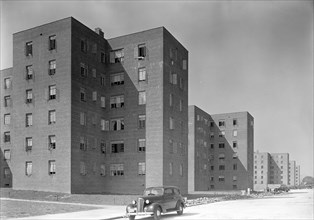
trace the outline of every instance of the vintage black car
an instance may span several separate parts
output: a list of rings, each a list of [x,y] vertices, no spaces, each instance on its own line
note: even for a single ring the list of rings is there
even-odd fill
[[[186,199],[181,196],[180,191],[177,187],[171,186],[165,186],[161,187],[151,187],[144,190],[144,194],[135,201],[135,199],[131,204],[127,205],[126,210],[126,214],[130,220],[134,220],[135,216],[152,215],[155,220],[159,220],[162,213],[172,212],[176,211],[178,215],[182,215],[185,207],[185,203]]]

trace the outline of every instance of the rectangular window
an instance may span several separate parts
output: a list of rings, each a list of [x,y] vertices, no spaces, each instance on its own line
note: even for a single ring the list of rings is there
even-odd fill
[[[233,130],[233,136],[236,137],[238,133],[237,130]]]
[[[86,113],[82,112],[80,112],[80,125],[84,125],[85,127],[86,123]]]
[[[237,146],[238,146],[236,141],[234,141],[233,144],[233,148],[237,148]]]
[[[82,101],[86,101],[86,93],[84,88],[80,88],[80,100]]]
[[[175,126],[174,124],[174,120],[173,117],[170,117],[169,120],[169,129],[173,130]]]
[[[169,175],[172,176],[173,174],[173,163],[169,163]]]
[[[122,63],[124,60],[124,50],[122,49],[118,50],[112,51],[110,53],[110,63]]]
[[[25,175],[27,176],[31,176],[32,174],[32,163],[33,162],[29,161],[25,163]]]
[[[214,171],[214,166],[211,166],[211,171]]]
[[[210,128],[214,128],[214,122],[212,121],[210,121]]]
[[[3,170],[5,171],[3,171],[4,175],[4,179],[12,178],[11,177],[11,172],[9,167],[5,167]]]
[[[143,68],[139,68],[138,71],[138,77],[139,81],[146,81],[146,69],[144,66]]]
[[[169,94],[169,106],[172,107],[173,105],[173,94]]]
[[[116,131],[120,130],[124,130],[124,120],[123,118],[119,118],[117,119],[112,119],[111,122],[111,130]]]
[[[219,182],[224,182],[225,181],[225,177],[223,176],[219,176],[218,179]]]
[[[106,165],[105,164],[101,164],[100,169],[100,175],[102,176],[106,176]]]
[[[111,86],[124,85],[124,74],[123,72],[121,73],[111,74],[110,77],[110,82]]]
[[[100,78],[100,82],[101,86],[106,86],[106,79],[104,75],[103,74]]]
[[[138,175],[145,175],[146,173],[146,169],[145,162],[139,162],[138,165]]]
[[[233,152],[233,159],[238,159],[238,156],[236,151],[234,154]]]
[[[141,152],[145,152],[146,148],[146,139],[138,139],[138,151]]]
[[[233,179],[232,179],[234,182],[237,181],[237,176],[233,176]]]
[[[237,120],[238,119],[233,119],[233,126],[234,126],[238,125]]]
[[[86,53],[87,51],[87,41],[82,39],[81,40],[81,51]]]
[[[146,104],[146,92],[144,91],[140,91],[139,94],[139,105],[143,105]]]
[[[109,121],[104,119],[101,119],[101,130],[104,131],[109,131]]]
[[[115,109],[124,107],[124,95],[117,95],[119,96],[114,96],[110,97],[110,103],[111,109]]]
[[[93,78],[97,78],[97,72],[95,68],[92,68],[92,76]]]
[[[138,118],[138,128],[140,129],[144,129],[145,128],[146,120],[146,115],[139,115]]]
[[[49,100],[52,100],[56,99],[56,85],[53,85],[49,86]]]
[[[97,101],[97,91],[93,91],[92,94],[92,99],[93,101]]]
[[[187,60],[183,60],[182,63],[182,68],[183,70],[187,70]]]
[[[4,132],[4,141],[5,143],[9,143],[10,141],[10,131],[6,131],[8,132]]]
[[[104,140],[101,140],[100,146],[101,150],[102,155],[103,154],[106,154],[106,144]]]
[[[113,141],[115,142],[111,142],[111,153],[120,153],[124,152],[124,142],[122,141]]]
[[[101,99],[101,107],[104,108],[106,107],[105,99],[106,98],[102,96]]]
[[[4,99],[4,107],[8,107],[11,106],[11,97],[9,96],[5,96]]]
[[[180,77],[179,80],[179,88],[183,90],[184,88],[184,81],[182,77]]]
[[[48,124],[52,124],[56,123],[56,111],[54,110],[50,110],[48,113]]]
[[[237,189],[237,185],[233,185],[233,189],[236,190]]]
[[[84,161],[83,163],[81,160],[80,165],[80,175],[86,175],[87,173],[86,169],[86,165]]]
[[[81,77],[87,77],[88,73],[88,66],[86,64],[82,63],[80,63],[80,71]]]
[[[25,53],[26,51],[26,56],[30,56],[34,53],[31,52],[33,52],[32,47],[32,42],[27,42],[26,44]]]
[[[225,148],[225,143],[219,143],[219,148]]]
[[[27,115],[26,113],[26,127],[28,127],[32,126],[32,113],[28,113]]]
[[[4,125],[10,125],[11,117],[11,115],[9,114],[5,114],[4,117]]]
[[[49,169],[48,170],[48,174],[51,175],[55,175],[56,173],[56,161],[54,160],[49,160],[48,163]]]
[[[33,141],[32,143],[32,137],[27,137],[25,140],[26,149],[24,150],[29,151],[33,150],[32,149],[32,145]]]
[[[170,83],[174,85],[177,85],[177,74],[173,72],[170,72]]]
[[[225,159],[225,154],[221,153],[222,154],[219,154],[218,158],[220,162],[223,162]]]
[[[48,148],[49,150],[56,149],[56,136],[54,135],[49,135],[48,138]]]
[[[101,63],[106,63],[106,57],[104,52],[101,52],[100,55],[100,59]]]
[[[26,67],[26,80],[30,80],[33,79],[33,66],[31,65],[27,66]]]
[[[210,149],[214,149],[214,144],[210,144]]]
[[[225,121],[223,120],[219,120],[219,127],[225,127]]]
[[[174,152],[174,148],[173,150],[174,146],[173,141],[172,139],[169,139],[169,153],[173,153]]]
[[[124,176],[124,164],[110,164],[110,176]]]
[[[219,170],[225,170],[225,165],[219,165]]]
[[[210,132],[210,138],[213,139],[214,137],[214,132]]]
[[[4,150],[4,160],[10,160],[10,155],[11,157],[10,151],[11,150]]]
[[[86,151],[87,149],[87,143],[86,138],[81,136],[80,139],[80,150]]]
[[[32,93],[32,89],[28,89],[30,90],[26,90],[26,103],[28,104],[32,103],[33,97]]]
[[[183,110],[183,100],[180,99],[179,104],[179,111],[182,112]]]
[[[55,50],[56,48],[56,35],[51,35],[53,36],[49,36],[49,50]]]
[[[144,59],[146,56],[146,48],[145,44],[141,44],[139,45],[138,46],[138,57],[136,58],[140,59]]]
[[[56,72],[56,60],[53,60],[49,61],[49,70],[48,74],[50,75],[54,75]]]
[[[225,131],[221,131],[220,133],[219,131],[219,136],[220,138],[225,137]]]
[[[10,89],[12,85],[12,83],[11,78],[5,78],[4,81],[4,89]]]
[[[237,170],[237,164],[233,164],[233,170]]]

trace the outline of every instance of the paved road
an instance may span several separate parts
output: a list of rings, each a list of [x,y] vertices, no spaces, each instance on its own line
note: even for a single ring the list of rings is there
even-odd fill
[[[261,199],[240,200],[220,202],[210,204],[191,207],[187,208],[182,216],[179,216],[175,214],[169,214],[163,215],[162,219],[168,220],[173,219],[179,220],[180,219],[227,219],[268,219],[266,220],[282,219],[286,220],[289,219],[293,220],[306,219],[313,219],[313,190],[295,190],[285,194],[280,195],[273,197],[268,197]],[[112,206],[111,208],[86,211],[70,213],[34,217],[30,218],[23,218],[26,219],[101,219],[101,220],[119,216],[124,214],[125,207],[119,206]],[[135,219],[152,220],[151,216],[143,218],[137,218]],[[124,218],[119,218],[122,220],[127,220]]]

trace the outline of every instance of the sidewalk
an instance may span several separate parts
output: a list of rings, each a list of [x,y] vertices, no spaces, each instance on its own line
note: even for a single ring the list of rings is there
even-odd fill
[[[125,214],[125,206],[105,205],[81,204],[83,203],[70,203],[51,201],[28,200],[21,199],[1,198],[1,200],[24,201],[39,203],[45,203],[69,205],[88,206],[92,207],[96,207],[99,209],[95,209],[86,211],[70,212],[69,213],[51,214],[38,216],[34,216],[19,218],[10,218],[8,219],[21,220],[30,220],[53,219],[80,219],[84,220],[91,219],[96,220],[94,219],[101,220],[110,220],[122,218]]]

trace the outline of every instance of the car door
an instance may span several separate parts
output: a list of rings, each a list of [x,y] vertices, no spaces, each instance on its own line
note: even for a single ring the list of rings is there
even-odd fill
[[[176,206],[176,201],[174,193],[173,188],[165,188],[164,195],[165,195],[164,199],[165,197],[166,207],[168,208],[166,208],[167,210],[172,209],[174,209]]]

